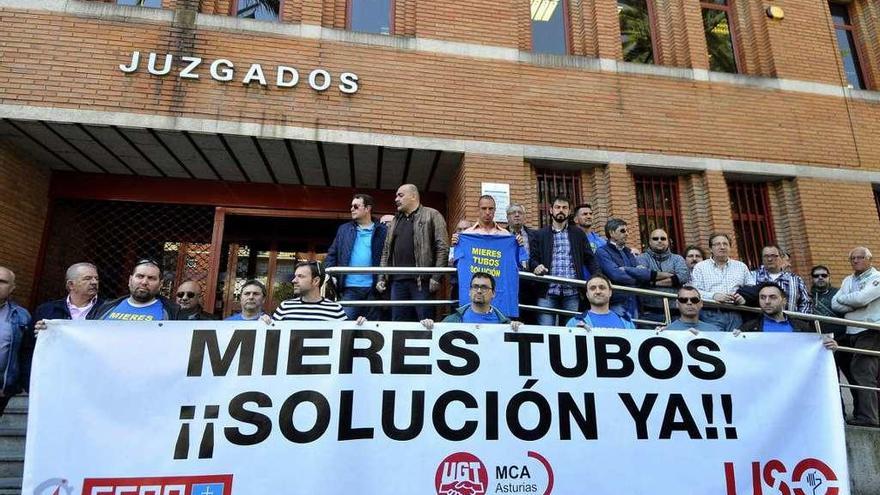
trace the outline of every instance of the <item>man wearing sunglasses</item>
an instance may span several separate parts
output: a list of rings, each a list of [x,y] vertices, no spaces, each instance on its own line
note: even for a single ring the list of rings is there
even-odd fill
[[[690,285],[685,285],[678,289],[676,303],[680,317],[664,328],[667,330],[694,330],[706,332],[720,332],[721,328],[714,324],[700,320],[700,314],[703,304],[699,291],[694,287]]]
[[[469,291],[470,303],[459,308],[442,320],[443,323],[466,323],[489,324],[510,324],[513,331],[517,331],[520,325],[519,321],[512,321],[491,304],[495,296],[496,281],[492,275],[484,272],[477,272],[472,275]],[[428,330],[432,330],[435,322],[431,319],[424,319],[419,322]]]
[[[175,303],[159,295],[162,278],[162,272],[159,263],[150,259],[142,259],[137,262],[129,279],[129,294],[105,303],[94,312],[89,314],[88,319],[100,320],[137,321],[177,320],[183,319],[187,315],[181,315],[181,308]]]
[[[618,218],[612,218],[604,225],[608,242],[603,246],[597,249],[596,256],[603,272],[615,285],[633,287],[646,287],[656,280],[667,280],[673,275],[669,272],[657,271],[648,268],[639,262],[627,244],[628,234],[627,222]],[[620,315],[627,315],[632,318],[639,318],[638,300],[636,296],[619,290],[612,295],[610,303],[611,310]]]
[[[666,231],[662,229],[656,229],[649,235],[649,249],[637,258],[639,264],[644,266],[656,273],[656,277],[650,284],[649,288],[663,292],[676,293],[678,289],[689,281],[690,273],[684,258],[670,251],[670,239]],[[646,296],[641,298],[642,306],[642,318],[654,321],[665,322],[665,313],[662,299],[658,297],[650,297]]]
[[[187,320],[214,320],[218,319],[214,315],[204,311],[202,304],[202,291],[199,283],[192,281],[184,281],[178,288],[176,292],[176,302],[181,308],[181,318]]]

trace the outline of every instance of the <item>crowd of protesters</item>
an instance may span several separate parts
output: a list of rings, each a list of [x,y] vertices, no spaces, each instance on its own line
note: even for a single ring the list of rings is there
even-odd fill
[[[422,204],[417,186],[405,184],[396,191],[397,214],[374,219],[372,196],[356,193],[351,202],[351,221],[341,225],[323,263],[308,260],[297,264],[292,282],[295,297],[280,302],[272,313],[267,312],[267,287],[259,280],[246,280],[238,295],[241,310],[226,320],[297,321],[355,320],[359,323],[382,320],[421,322],[428,329],[433,328],[438,306],[412,304],[383,307],[382,298],[397,301],[429,301],[442,289],[443,277],[440,273],[352,273],[327,276],[327,267],[399,267],[440,268],[456,264],[455,248],[463,235],[512,236],[525,254],[518,267],[535,275],[569,279],[577,283],[521,281],[518,288],[519,304],[564,311],[531,312],[512,318],[493,305],[499,281],[493,275],[480,271],[469,274],[467,304],[452,309],[442,322],[495,323],[518,329],[521,323],[591,328],[649,329],[663,331],[794,332],[818,330],[808,321],[788,316],[785,311],[844,318],[864,322],[880,322],[880,271],[873,267],[871,251],[859,246],[848,252],[853,272],[844,278],[839,288],[833,287],[829,267],[817,264],[810,272],[810,285],[792,271],[788,253],[773,243],[762,249],[762,265],[751,268],[731,257],[732,239],[727,233],[711,233],[707,252],[698,246],[688,246],[676,254],[668,234],[662,227],[651,231],[643,253],[629,245],[629,224],[615,217],[604,223],[603,235],[596,231],[591,204],[574,205],[565,197],[556,197],[550,205],[550,224],[537,230],[527,226],[525,207],[512,203],[507,209],[507,225],[496,224],[495,198],[483,195],[476,206],[477,222],[461,221],[450,238],[443,214]],[[32,316],[10,298],[16,284],[13,271],[0,266],[0,370],[4,370],[0,415],[9,398],[27,384],[35,339],[52,319],[137,321],[216,319],[202,304],[202,286],[194,280],[181,283],[171,300],[160,295],[163,268],[157,261],[143,258],[132,267],[127,293],[106,302],[99,295],[99,274],[96,265],[80,261],[66,271],[66,297],[41,304]],[[826,347],[844,346],[880,351],[880,332],[856,326],[822,324]],[[877,387],[880,358],[868,354],[836,353],[837,364],[850,384]],[[878,392],[854,388],[851,424],[878,427]],[[625,288],[647,289],[669,293],[669,306],[660,295],[641,295]],[[327,285],[331,285],[338,300],[325,297]],[[761,311],[741,312],[737,307],[751,306]],[[347,301],[367,301],[366,305],[347,305]]]

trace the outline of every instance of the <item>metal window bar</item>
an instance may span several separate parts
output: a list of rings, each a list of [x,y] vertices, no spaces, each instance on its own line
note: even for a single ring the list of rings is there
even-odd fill
[[[351,274],[382,274],[386,275],[401,274],[426,275],[437,274],[451,274],[456,272],[456,268],[420,267],[332,267],[327,269],[328,275]],[[860,327],[880,332],[880,324],[790,311],[784,311],[785,316],[812,321],[816,329],[816,333],[822,335],[821,322]],[[676,294],[632,287],[612,285],[612,289],[637,295],[659,297],[663,300],[666,326],[671,322],[670,307],[670,300],[676,298]],[[414,301],[337,301],[344,306],[356,306],[377,305],[381,306],[402,305],[436,305],[457,304],[456,300],[432,300]],[[559,283],[583,288],[587,281],[546,275],[540,276],[522,270],[519,274],[520,279],[546,283]],[[751,313],[762,313],[760,308],[722,304],[712,301],[704,301],[704,305]],[[572,316],[579,314],[578,312],[528,305],[519,305],[520,309]],[[839,346],[836,352],[846,352],[880,357],[880,351],[861,349]],[[880,387],[870,387],[841,384],[841,387],[880,391]],[[633,320],[638,323],[657,323],[640,320]]]
[[[730,195],[732,218],[741,260],[751,267],[755,268],[761,265],[761,251],[764,246],[775,241],[775,234],[769,204],[769,195],[767,183],[728,182],[728,186]]]
[[[563,171],[547,169],[536,170],[539,217],[540,228],[550,224],[551,220],[550,213],[550,209],[554,197],[558,195],[566,196],[572,201],[571,205],[572,209],[578,204],[582,203],[581,196],[581,181],[579,172]]]
[[[680,213],[678,177],[661,177],[636,175],[634,179],[637,192],[637,214],[640,222],[639,229],[642,246],[647,246],[651,231],[658,228],[665,229],[671,241],[671,250],[678,253],[685,245]]]
[[[878,216],[879,219],[880,217],[880,190],[876,189],[874,189],[873,193],[875,202],[875,206],[877,210]]]

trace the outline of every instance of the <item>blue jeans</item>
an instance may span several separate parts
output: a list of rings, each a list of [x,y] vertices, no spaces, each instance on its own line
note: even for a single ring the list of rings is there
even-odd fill
[[[575,294],[567,296],[555,295],[548,295],[537,298],[536,305],[540,307],[561,309],[578,312],[579,296]],[[553,326],[557,325],[557,317],[560,320],[559,325],[564,326],[570,317],[568,316],[558,316],[554,314],[541,312],[538,316],[538,324],[544,326]]]
[[[706,310],[702,310],[699,317],[702,321],[715,324],[717,326],[723,331],[730,332],[741,327],[743,322],[739,312],[714,309],[708,309]]]
[[[420,288],[415,279],[406,279],[402,280],[392,280],[390,287],[391,301],[422,300],[432,299],[429,289],[429,279],[423,279]],[[418,305],[419,306],[409,305],[407,306],[392,306],[392,321],[405,321],[416,322],[428,318],[433,318],[433,312],[430,306]]]
[[[377,306],[343,306],[344,311],[349,320],[356,320],[360,315],[371,321],[378,321],[380,317],[380,308]],[[347,287],[342,290],[341,301],[364,300],[368,300],[372,301],[377,299],[377,295],[372,287]]]

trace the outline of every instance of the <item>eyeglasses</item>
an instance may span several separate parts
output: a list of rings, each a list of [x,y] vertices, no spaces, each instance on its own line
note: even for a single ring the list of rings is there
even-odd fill
[[[177,298],[182,298],[185,296],[190,299],[194,298],[196,294],[193,292],[186,291],[188,292],[181,291],[176,293]]]
[[[697,304],[702,300],[698,297],[678,297],[677,300],[680,303],[685,304],[689,302],[693,304]]]
[[[361,208],[363,206],[361,205],[352,204],[350,207],[351,210],[356,210]]]
[[[470,289],[479,292],[487,292],[493,289],[491,286],[483,285],[472,285],[471,284]]]
[[[829,274],[825,273],[819,273],[815,274],[812,274],[812,277],[815,278],[828,278],[829,276]]]
[[[848,259],[851,261],[861,261],[867,259],[867,257],[865,256],[853,256]]]
[[[626,233],[628,232],[626,228],[621,228],[616,231],[619,233]]]
[[[775,259],[781,257],[777,254],[765,254],[764,253],[763,258],[768,259]]]
[[[666,241],[667,239],[667,237],[652,237],[651,239],[654,241]]]

